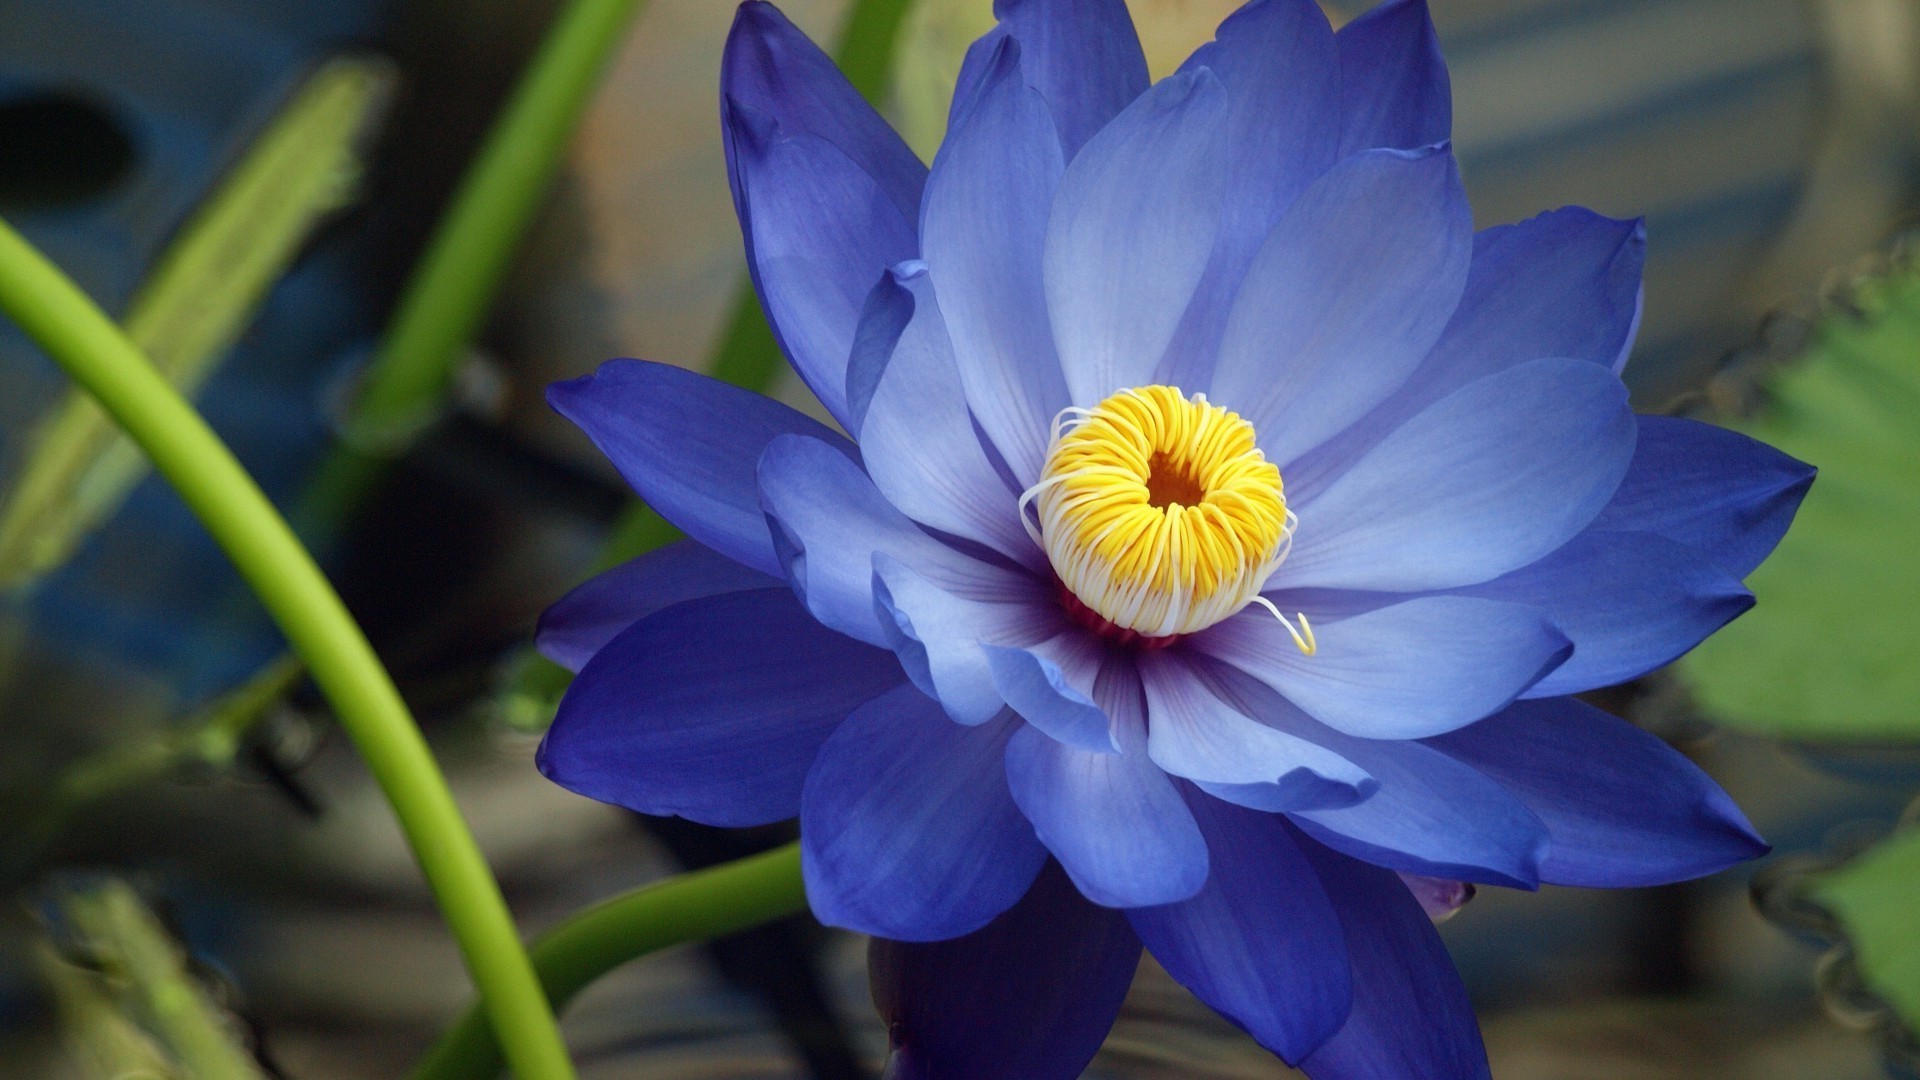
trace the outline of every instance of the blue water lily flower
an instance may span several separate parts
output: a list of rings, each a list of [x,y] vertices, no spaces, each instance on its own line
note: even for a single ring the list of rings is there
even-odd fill
[[[807,895],[822,921],[875,935],[874,979],[895,1042],[895,1077],[1075,1077],[1109,1029],[1143,947],[1201,999],[1312,1077],[1479,1077],[1488,1069],[1468,1002],[1428,916],[1461,900],[1462,884],[1640,886],[1706,875],[1765,849],[1723,790],[1662,742],[1569,696],[1665,665],[1753,603],[1740,581],[1775,546],[1811,480],[1811,469],[1744,437],[1687,420],[1633,415],[1619,377],[1640,310],[1643,227],[1572,208],[1475,234],[1451,154],[1448,81],[1424,4],[1391,0],[1335,33],[1312,0],[1253,0],[1172,76],[1152,85],[1122,0],[998,0],[999,25],[966,54],[945,141],[928,171],[814,46],[767,4],[742,6],[726,51],[722,100],[729,171],[754,281],[783,351],[845,435],[786,406],[671,366],[619,360],[550,393],[649,503],[692,538],[597,577],[547,613],[540,644],[578,672],[539,759],[547,775],[579,793],[648,813],[740,827],[800,816]]]

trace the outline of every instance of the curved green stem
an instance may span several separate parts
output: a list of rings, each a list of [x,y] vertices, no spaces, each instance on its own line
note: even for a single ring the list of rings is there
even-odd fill
[[[679,944],[723,936],[805,910],[798,843],[721,866],[688,873],[607,900],[579,913],[538,939],[532,949],[533,962],[550,999],[562,1010],[576,993],[615,968],[649,953]],[[443,1036],[412,1074],[412,1080],[485,1080],[496,1075],[501,1064],[499,1050],[478,1010],[471,1007]]]
[[[371,647],[316,564],[231,452],[126,336],[88,297],[9,226],[0,222],[0,308],[107,410],[149,457],[231,559],[303,660],[387,796],[464,955],[506,1053],[523,1080],[572,1077],[573,1072],[553,1017],[502,897],[411,715]]]
[[[434,415],[463,346],[473,338],[531,217],[561,159],[602,69],[643,0],[574,0],[560,14],[470,168],[412,277],[346,424],[354,445],[371,450],[403,448]]]

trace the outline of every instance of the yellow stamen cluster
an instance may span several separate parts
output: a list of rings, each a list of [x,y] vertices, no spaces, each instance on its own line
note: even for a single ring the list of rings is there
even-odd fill
[[[1286,555],[1294,521],[1284,498],[1280,471],[1259,450],[1252,425],[1238,415],[1169,386],[1154,385],[1120,391],[1090,409],[1068,409],[1058,418],[1041,480],[1021,496],[1022,518],[1045,549],[1060,581],[1087,608],[1117,627],[1151,639],[1203,630],[1258,600],[1259,590]],[[1037,508],[1037,530],[1025,511],[1030,502]]]

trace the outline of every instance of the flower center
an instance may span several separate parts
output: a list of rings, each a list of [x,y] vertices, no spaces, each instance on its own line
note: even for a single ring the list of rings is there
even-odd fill
[[[1045,550],[1064,590],[1063,607],[1097,632],[1128,644],[1154,648],[1223,620],[1255,601],[1273,610],[1257,593],[1286,556],[1295,522],[1284,497],[1280,472],[1257,447],[1253,426],[1238,415],[1169,386],[1153,385],[1120,391],[1090,409],[1068,408],[1058,417],[1041,480],[1021,495],[1021,519]],[[1311,631],[1293,636],[1303,651],[1312,652]],[[1038,529],[1025,513],[1028,503],[1037,509]]]

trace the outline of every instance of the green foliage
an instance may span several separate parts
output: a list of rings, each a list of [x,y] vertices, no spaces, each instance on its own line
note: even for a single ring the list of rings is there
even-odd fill
[[[1853,299],[1857,311],[1830,313],[1816,328],[1804,358],[1772,375],[1764,387],[1769,404],[1738,428],[1820,468],[1820,475],[1781,547],[1749,580],[1759,605],[1684,659],[1682,669],[1703,708],[1723,724],[1777,737],[1802,740],[1920,740],[1920,573],[1914,572],[1914,539],[1920,535],[1920,272],[1905,269],[1863,285]]]
[[[1860,971],[1867,984],[1895,1010],[1910,1029],[1920,1030],[1920,917],[1920,828],[1908,828],[1825,877],[1812,894],[1839,919],[1850,937]]]
[[[164,253],[132,301],[124,321],[126,331],[174,386],[190,396],[215,368],[319,223],[351,199],[361,172],[361,150],[386,100],[393,77],[387,63],[346,57],[321,66],[305,83]],[[22,585],[62,565],[92,529],[114,513],[148,468],[142,455],[92,399],[76,389],[35,429],[26,463],[0,513],[0,588]]]

